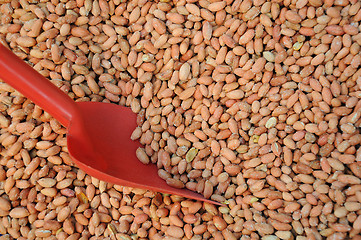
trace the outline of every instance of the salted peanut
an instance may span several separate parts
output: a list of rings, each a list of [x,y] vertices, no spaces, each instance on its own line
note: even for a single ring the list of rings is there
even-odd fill
[[[206,21],[202,28],[203,38],[207,40],[210,40],[212,36],[212,30],[213,32],[212,25],[207,21]]]
[[[274,229],[270,224],[264,223],[256,223],[255,225],[255,229],[261,234],[268,235],[274,233]]]
[[[84,28],[80,27],[75,27],[71,29],[71,34],[76,37],[84,37],[90,34],[88,30]]]
[[[260,20],[261,24],[265,26],[266,27],[271,27],[272,25],[272,21],[269,16],[268,16],[265,14],[261,14],[260,16]]]
[[[58,221],[61,222],[62,222],[69,217],[70,213],[70,207],[67,206],[63,208],[62,211],[59,212],[57,218]]]
[[[226,94],[227,97],[231,99],[242,99],[244,96],[244,92],[241,90],[235,90],[231,91],[227,93]]]
[[[65,204],[67,200],[66,197],[62,196],[60,197],[58,197],[54,198],[53,203],[55,206],[60,206],[64,204],[64,202]]]
[[[30,37],[24,36],[25,37],[20,37],[16,39],[17,44],[21,46],[22,47],[32,47],[36,45],[36,41],[35,39]]]
[[[342,232],[346,232],[351,230],[351,227],[349,225],[345,224],[332,224],[331,228],[335,230],[336,231]]]
[[[74,216],[77,222],[80,224],[85,226],[88,225],[88,219],[83,216],[85,215],[81,214],[75,214]]]
[[[297,203],[291,203],[286,206],[285,207],[285,212],[286,212],[290,213],[295,211],[299,209],[301,206]]]
[[[299,23],[303,20],[302,19],[298,14],[297,12],[290,10],[288,10],[285,14],[285,18],[292,23]]]
[[[213,219],[214,224],[218,230],[222,231],[223,230],[227,227],[227,223],[222,218],[218,216],[214,216]]]
[[[243,45],[247,43],[253,38],[255,34],[254,30],[249,30],[243,34],[240,38],[238,43],[241,45]]]
[[[53,197],[55,197],[57,193],[57,189],[55,188],[43,188],[40,192],[46,196]]]
[[[329,25],[331,26],[327,26],[325,29],[329,34],[336,35],[340,35],[344,34],[344,31],[342,27],[337,25]]]
[[[190,65],[188,63],[184,63],[181,67],[179,71],[179,80],[181,81],[185,81],[187,80],[191,70]]]
[[[230,161],[235,161],[236,159],[236,154],[231,150],[227,148],[222,148],[220,152],[220,154],[226,158]]]
[[[353,224],[353,228],[357,230],[360,230],[360,225],[357,225],[361,222],[361,218],[359,215],[356,220],[355,220]]]
[[[229,240],[233,240],[237,239],[232,232],[227,229],[224,229],[222,232],[222,234],[224,238],[224,239]]]
[[[10,211],[11,207],[11,205],[9,201],[3,198],[0,198],[0,209],[4,211]]]
[[[166,180],[167,184],[173,187],[178,188],[184,188],[184,183],[179,180],[172,178],[167,178]]]
[[[51,178],[41,178],[43,179],[39,179],[38,182],[40,186],[45,187],[52,187],[56,184],[56,180]]]
[[[46,220],[44,223],[44,229],[52,230],[56,230],[60,229],[61,226],[60,223],[55,220]]]
[[[273,201],[269,203],[268,208],[271,209],[276,209],[282,206],[283,205],[283,201],[278,199],[279,200],[273,200]]]
[[[190,87],[192,88],[188,88],[183,91],[179,94],[179,98],[182,100],[189,99],[194,93],[196,89],[195,87]]]
[[[10,217],[17,218],[23,218],[29,216],[29,212],[26,208],[20,207],[16,207],[18,208],[13,208],[10,212],[10,214],[9,212]]]
[[[175,238],[182,238],[184,236],[184,232],[182,228],[174,226],[169,226],[167,229],[167,235],[168,235]]]
[[[220,1],[219,2],[215,2],[211,4],[208,5],[208,10],[213,11],[211,12],[216,12],[221,10],[226,6],[226,2]]]
[[[137,158],[144,164],[148,164],[149,162],[149,158],[146,153],[142,148],[138,148],[136,152]]]
[[[166,16],[168,20],[176,24],[180,24],[184,22],[184,18],[181,14],[175,13],[168,13]]]
[[[342,174],[338,176],[338,180],[341,182],[348,184],[359,184],[361,183],[361,179],[358,178],[358,177],[350,175]]]

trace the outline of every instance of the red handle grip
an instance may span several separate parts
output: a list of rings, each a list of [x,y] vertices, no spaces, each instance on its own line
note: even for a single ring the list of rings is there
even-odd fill
[[[68,127],[71,119],[78,111],[75,102],[68,96],[48,80],[23,61],[0,43],[0,78],[27,97],[59,121],[63,126]]]

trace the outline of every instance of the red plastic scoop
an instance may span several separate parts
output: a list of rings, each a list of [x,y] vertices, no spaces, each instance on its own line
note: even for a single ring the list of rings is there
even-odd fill
[[[84,102],[76,103],[53,84],[38,73],[9,50],[0,44],[0,78],[5,81],[45,110],[54,117],[63,125],[68,128],[67,141],[69,153],[74,161],[79,167],[92,176],[107,182],[129,187],[140,188],[174,194],[219,205],[219,203],[206,199],[201,195],[186,189],[177,189],[169,186],[157,174],[157,168],[154,164],[146,165],[142,164],[136,157],[136,149],[142,145],[137,141],[133,141],[129,138],[136,127],[136,115],[128,108],[113,104],[96,102]]]

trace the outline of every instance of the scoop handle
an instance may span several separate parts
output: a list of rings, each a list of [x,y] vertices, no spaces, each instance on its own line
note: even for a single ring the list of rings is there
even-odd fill
[[[0,78],[17,90],[55,118],[67,128],[73,116],[78,112],[76,104],[69,96],[40,74],[30,66],[1,44],[0,45]]]

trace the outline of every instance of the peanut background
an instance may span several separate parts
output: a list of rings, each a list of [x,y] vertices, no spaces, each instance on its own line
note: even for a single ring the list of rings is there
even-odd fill
[[[143,164],[157,163],[159,176],[174,187],[191,189],[225,205],[220,207],[175,196],[118,186],[95,179],[76,167],[68,154],[66,143],[66,129],[48,114],[6,84],[0,82],[0,229],[1,239],[58,239],[62,240],[111,239],[123,240],[138,239],[212,239],[216,240],[251,239],[274,240],[278,239],[315,240],[361,239],[361,152],[360,148],[361,100],[361,31],[361,2],[357,0],[163,0],[157,1],[135,0],[13,0],[0,2],[0,43],[9,48],[76,101],[103,101],[130,107],[138,116],[138,126],[131,135],[145,146],[135,152]]]

